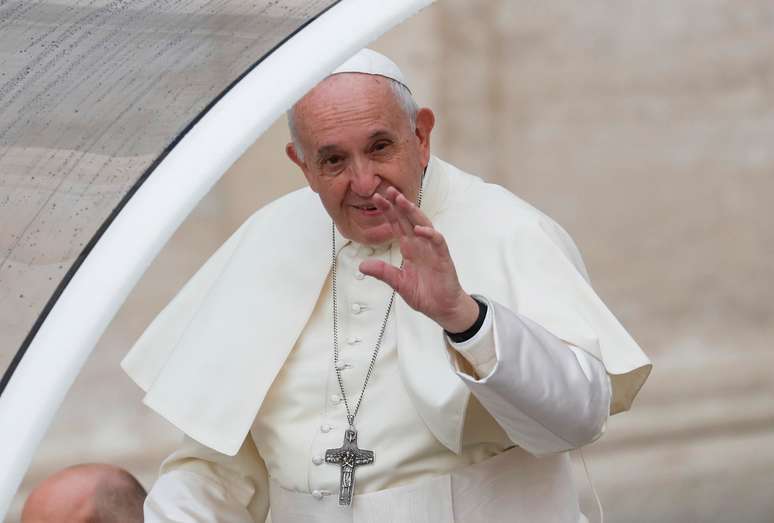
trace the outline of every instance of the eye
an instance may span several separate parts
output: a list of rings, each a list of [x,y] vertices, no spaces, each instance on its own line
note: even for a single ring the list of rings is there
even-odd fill
[[[388,149],[391,144],[392,146],[392,142],[388,140],[381,140],[376,142],[375,142],[372,147],[372,152],[383,152],[387,149]]]
[[[323,174],[330,175],[337,174],[346,167],[346,158],[343,154],[332,153],[324,156],[319,159],[319,167]]]

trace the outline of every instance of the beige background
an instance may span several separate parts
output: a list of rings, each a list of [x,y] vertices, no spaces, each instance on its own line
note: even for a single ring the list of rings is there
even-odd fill
[[[611,419],[607,435],[584,452],[610,522],[774,522],[774,366],[773,337],[774,245],[774,59],[774,4],[765,0],[738,2],[715,0],[473,2],[449,0],[428,9],[375,43],[402,66],[420,103],[435,108],[439,125],[433,136],[433,151],[460,167],[505,186],[550,214],[568,229],[583,252],[597,291],[654,360],[655,370],[631,412]],[[7,521],[15,522],[21,502],[33,483],[60,467],[83,461],[108,461],[126,466],[150,487],[159,460],[172,449],[179,434],[140,404],[141,395],[116,366],[135,338],[196,268],[254,209],[304,182],[281,152],[288,133],[279,121],[228,173],[191,216],[149,270],[107,332],[67,398],[38,453]],[[588,485],[579,473],[585,506],[592,515]]]

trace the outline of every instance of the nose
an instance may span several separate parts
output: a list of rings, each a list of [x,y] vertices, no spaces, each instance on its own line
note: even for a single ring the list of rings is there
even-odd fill
[[[351,163],[351,175],[350,186],[352,191],[359,196],[364,197],[369,197],[373,195],[381,182],[381,178],[372,164],[369,160],[362,160]]]

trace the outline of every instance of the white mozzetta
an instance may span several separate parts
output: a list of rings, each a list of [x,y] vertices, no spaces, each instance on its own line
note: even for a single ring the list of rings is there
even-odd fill
[[[205,265],[146,330],[121,365],[146,392],[144,403],[202,444],[230,455],[238,451],[276,376],[313,311],[330,270],[330,221],[316,194],[307,188],[289,194],[262,209],[244,224],[237,241],[223,246],[207,264],[228,262],[224,269],[214,274]],[[614,386],[611,413],[627,409],[651,368],[647,358],[590,287],[573,259],[580,258],[569,237],[549,218],[501,188],[464,173],[434,157],[427,168],[423,210],[445,236],[463,287],[530,319],[558,338],[603,362]],[[460,452],[463,427],[470,391],[449,366],[446,338],[438,325],[396,297],[394,315],[399,324],[397,346],[417,348],[400,352],[399,366],[403,382],[416,409],[437,439],[453,452]],[[293,274],[293,279],[278,279],[275,274]],[[297,245],[304,245],[304,256],[299,256]],[[429,377],[424,369],[437,369]],[[500,223],[501,227],[486,227],[490,223]],[[207,300],[197,298],[207,291]]]
[[[14,429],[0,432],[0,519],[4,515],[36,449],[66,393],[104,330],[144,271],[185,218],[222,175],[273,122],[311,87],[359,49],[433,1],[429,0],[394,0],[378,3],[365,0],[344,0],[326,12],[269,56],[226,94],[172,150],[112,223],[66,288],[40,329],[0,399],[0,425]]]

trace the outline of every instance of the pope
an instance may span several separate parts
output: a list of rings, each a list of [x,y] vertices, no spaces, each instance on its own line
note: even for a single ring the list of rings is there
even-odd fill
[[[649,360],[593,291],[575,244],[557,223],[506,190],[461,171],[430,154],[435,117],[431,109],[418,107],[399,68],[386,57],[365,48],[312,89],[287,113],[292,139],[285,150],[309,184],[259,210],[215,253],[148,328],[122,364],[146,394],[144,402],[186,433],[180,448],[166,460],[145,504],[145,521],[263,521],[269,512],[274,523],[399,521],[412,522],[585,521],[571,477],[568,452],[602,436],[608,415],[628,409],[651,369]]]

